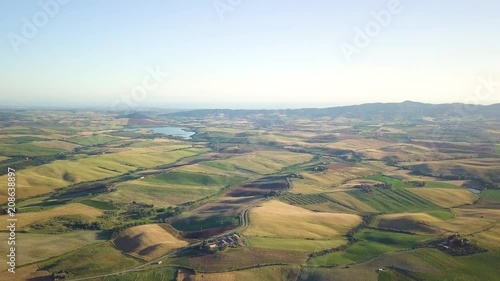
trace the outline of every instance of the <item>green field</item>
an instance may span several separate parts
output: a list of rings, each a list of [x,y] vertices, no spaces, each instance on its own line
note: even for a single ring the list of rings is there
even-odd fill
[[[238,225],[240,220],[238,216],[213,216],[205,218],[190,218],[177,221],[171,225],[178,230],[183,231],[196,231],[222,227],[233,226]]]
[[[79,137],[75,137],[67,139],[64,141],[75,143],[80,145],[89,146],[108,143],[114,141],[119,140],[119,138],[108,136],[102,135],[98,135],[100,136],[95,136],[85,137],[87,136]]]
[[[139,148],[121,152],[90,156],[84,155],[76,155],[73,160],[59,160],[39,166],[26,168],[18,172],[18,184],[24,186],[23,190],[19,193],[18,198],[23,198],[50,192],[57,188],[84,181],[92,181],[117,176],[142,167],[151,167],[170,164],[179,160],[185,157],[193,156],[207,150],[192,148],[188,149],[171,151],[166,149],[153,147],[154,148]],[[0,191],[0,203],[6,200],[5,191]],[[6,175],[0,176],[0,180],[5,179]]]
[[[173,171],[155,176],[147,177],[141,180],[134,180],[121,183],[116,186],[116,191],[98,196],[98,199],[105,201],[112,200],[116,202],[130,202],[134,201],[162,206],[169,205],[175,205],[205,197],[216,193],[221,189],[241,182],[245,179],[237,177],[223,176]]]
[[[330,202],[332,201],[329,197],[319,194],[309,194],[301,195],[289,193],[282,197],[287,202],[299,205],[321,204],[322,203]]]
[[[83,246],[103,241],[103,240],[97,231],[89,231],[76,231],[60,234],[43,234],[17,233],[16,238],[16,248],[18,257],[17,261],[17,265],[22,265],[51,258],[79,248]],[[7,252],[9,245],[3,242],[0,246],[0,251]],[[0,238],[3,241],[7,241],[8,233],[4,232],[0,233]],[[0,271],[6,268],[7,264],[0,264]]]
[[[348,247],[345,251],[332,253],[311,259],[310,264],[317,266],[329,266],[347,264],[363,262],[369,259],[380,255],[384,253],[409,249],[416,245],[422,241],[430,238],[429,236],[406,234],[394,232],[370,229],[365,229],[355,236],[357,237],[360,241]]]
[[[45,156],[54,155],[65,151],[64,149],[52,148],[38,146],[32,143],[23,143],[19,144],[0,144],[0,155],[5,156],[23,156],[27,157],[40,156]]]
[[[442,220],[446,220],[454,218],[456,216],[448,209],[442,209],[444,210],[439,210],[425,211],[425,213],[426,213],[437,218]]]
[[[494,149],[499,156],[500,154],[500,144],[495,144]]]
[[[441,208],[425,199],[410,192],[404,189],[394,188],[389,189],[381,188],[374,188],[367,192],[360,190],[347,191],[347,193],[364,202],[380,212],[392,213],[425,210],[432,210],[441,209]]]
[[[499,271],[497,265],[500,258],[500,253],[495,251],[491,251],[465,256],[451,257],[435,249],[422,249],[413,253],[413,254],[431,265],[438,270],[439,273],[429,274],[422,273],[424,280],[438,281],[441,280],[475,280],[479,281],[486,280],[497,280]]]
[[[221,161],[209,161],[205,162],[201,165],[204,165],[218,169],[226,171],[236,171],[236,167],[233,164]]]
[[[170,267],[166,267],[164,268],[157,269],[141,272],[134,272],[122,274],[119,275],[106,277],[101,280],[104,281],[161,281],[177,281],[177,269]]]
[[[27,143],[35,141],[43,141],[48,140],[50,139],[44,138],[33,136],[20,136],[18,137],[13,137],[12,139],[18,144]]]
[[[480,197],[488,201],[496,202],[500,202],[500,190],[496,190],[488,189],[489,190],[485,190],[480,193]]]
[[[301,239],[281,238],[277,238],[261,237],[254,236],[245,238],[251,247],[284,250],[294,251],[311,252],[337,247],[344,244],[347,244],[347,240],[342,238],[336,239],[323,240]]]
[[[158,206],[172,206],[184,203],[190,201],[202,198],[211,194],[215,194],[219,189],[218,187],[211,186],[195,186],[187,187],[183,185],[150,184],[134,181],[121,183],[116,186],[117,190],[109,193],[102,194],[97,196],[96,199],[106,201],[111,200],[115,202],[130,203],[134,201],[142,203],[151,204]]]
[[[373,175],[366,178],[369,179],[381,182],[386,183],[392,184],[393,187],[400,188],[411,187],[411,185],[406,183],[399,179],[382,175]]]
[[[460,188],[460,187],[450,183],[445,182],[429,181],[427,182],[425,182],[425,187],[434,188]]]
[[[226,165],[232,165],[239,169],[262,175],[275,173],[285,167],[309,161],[312,157],[311,155],[302,153],[295,153],[271,150],[269,151],[259,151],[254,153],[242,154],[221,161]]]
[[[39,265],[42,270],[46,270],[52,273],[62,271],[68,272],[71,278],[91,276],[124,270],[140,264],[139,260],[132,258],[121,253],[119,250],[115,249],[111,242],[103,242],[94,244],[77,249],[52,259],[40,263]]]
[[[232,185],[240,182],[243,180],[240,178],[224,176],[212,175],[194,173],[180,172],[174,171],[151,178],[144,179],[144,182],[155,184],[170,184],[175,185],[198,186],[223,186]]]

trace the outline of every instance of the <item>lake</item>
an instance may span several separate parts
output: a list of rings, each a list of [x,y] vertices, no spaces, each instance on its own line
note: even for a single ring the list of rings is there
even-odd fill
[[[466,188],[473,193],[477,194],[481,193],[481,190],[476,189],[472,188]]]
[[[172,136],[181,137],[185,139],[189,139],[196,133],[185,128],[179,127],[150,127],[148,128],[141,128],[127,129],[123,129],[126,131],[131,131],[144,130],[151,131],[154,133],[163,134]]]

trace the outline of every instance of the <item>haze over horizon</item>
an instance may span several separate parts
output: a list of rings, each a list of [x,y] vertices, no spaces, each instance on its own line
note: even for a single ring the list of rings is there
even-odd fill
[[[500,102],[500,39],[497,35],[500,25],[499,10],[500,2],[492,0],[473,1],[411,1],[407,0],[341,1],[287,1],[286,5],[278,1],[240,1],[216,0],[191,2],[181,1],[82,1],[31,0],[27,1],[5,1],[0,4],[2,42],[0,46],[0,106],[89,106],[108,107],[128,105],[135,107],[190,108],[285,108],[326,107],[378,102],[400,102],[408,100],[430,103],[466,103],[491,104]]]

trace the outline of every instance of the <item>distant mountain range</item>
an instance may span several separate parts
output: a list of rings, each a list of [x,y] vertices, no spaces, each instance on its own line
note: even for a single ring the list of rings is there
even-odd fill
[[[223,116],[229,118],[234,118],[249,117],[257,115],[272,115],[279,114],[294,117],[308,117],[316,118],[328,116],[335,117],[333,116],[352,118],[370,118],[393,119],[420,119],[424,117],[431,117],[435,118],[444,117],[465,117],[476,116],[489,119],[500,119],[500,104],[496,104],[485,106],[456,103],[448,104],[429,104],[410,101],[406,101],[401,103],[372,103],[357,105],[322,108],[287,109],[273,110],[223,109],[202,109],[174,112],[163,115],[166,117],[208,117]]]

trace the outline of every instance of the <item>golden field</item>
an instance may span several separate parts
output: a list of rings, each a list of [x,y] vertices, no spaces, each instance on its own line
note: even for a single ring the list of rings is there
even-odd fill
[[[150,224],[148,225],[142,225],[133,227],[126,230],[119,234],[119,235],[114,241],[114,245],[121,251],[134,256],[147,260],[152,260],[168,253],[173,250],[186,246],[188,242],[178,239],[158,224]]]
[[[344,234],[350,229],[362,222],[359,216],[351,214],[329,213],[315,212],[302,208],[294,206],[275,200],[264,202],[261,207],[256,207],[250,211],[250,226],[244,231],[244,235],[251,236],[282,237],[293,238],[309,238],[313,239],[330,238],[338,237]]]
[[[95,218],[101,215],[102,211],[98,209],[79,203],[72,203],[46,210],[36,212],[20,213],[16,214],[16,218],[18,219],[16,226],[19,228],[23,227],[38,221],[52,218],[60,216],[71,215],[81,215],[85,216],[89,218]],[[8,218],[8,215],[1,215],[0,219],[5,220]]]

